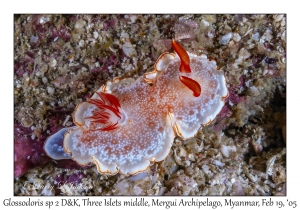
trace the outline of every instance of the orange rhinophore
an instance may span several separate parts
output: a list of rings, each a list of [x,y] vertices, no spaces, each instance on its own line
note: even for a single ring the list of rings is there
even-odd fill
[[[90,99],[77,105],[73,117],[76,126],[69,128],[65,128],[48,138],[44,147],[48,155],[54,159],[71,158],[81,165],[85,165],[92,162],[96,165],[99,173],[111,175],[119,172],[123,174],[135,174],[147,169],[151,163],[161,161],[168,155],[176,135],[186,139],[193,137],[201,127],[212,121],[221,110],[228,93],[224,73],[217,69],[216,62],[208,59],[205,55],[195,55],[184,50],[174,39],[172,43],[175,53],[165,53],[160,56],[154,66],[154,71],[148,73],[136,80],[131,78],[109,80],[106,85],[97,90]]]
[[[195,97],[199,97],[201,93],[201,89],[200,84],[196,81],[188,77],[184,76],[181,76],[179,77],[181,82],[187,86],[188,88],[192,90]]]
[[[173,39],[172,40],[172,46],[173,48],[180,58],[181,64],[179,70],[180,72],[185,73],[189,73],[191,72],[190,63],[190,59],[187,52]]]

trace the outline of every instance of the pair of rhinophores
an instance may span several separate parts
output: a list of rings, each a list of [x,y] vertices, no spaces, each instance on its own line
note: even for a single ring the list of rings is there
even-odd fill
[[[199,56],[185,51],[176,41],[172,39],[172,45],[175,53],[164,53],[158,59],[154,67],[154,71],[146,73],[136,80],[129,78],[110,81],[95,92],[93,96],[85,102],[80,103],[76,108],[73,117],[76,126],[62,129],[48,138],[44,147],[47,154],[54,159],[66,159],[71,158],[81,165],[92,163],[96,164],[99,173],[112,175],[119,172],[123,174],[135,174],[147,169],[150,163],[162,161],[168,155],[175,136],[179,134],[184,140],[194,136],[200,127],[210,123],[221,110],[228,92],[223,71],[217,69],[215,60],[208,60],[204,54]]]

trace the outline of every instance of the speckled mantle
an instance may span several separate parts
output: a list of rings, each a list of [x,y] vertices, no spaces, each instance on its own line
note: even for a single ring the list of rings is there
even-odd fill
[[[17,15],[14,22],[15,34],[14,86],[15,108],[15,171],[18,178],[15,179],[15,195],[196,195],[284,195],[286,178],[285,121],[286,106],[285,99],[286,74],[285,61],[286,44],[285,37],[285,15],[279,15],[107,15]],[[72,126],[71,114],[76,104],[83,101],[108,80],[118,77],[137,77],[150,70],[160,54],[171,49],[170,40],[175,37],[182,40],[182,44],[187,50],[196,54],[203,53],[216,60],[218,67],[224,70],[230,94],[222,111],[212,123],[200,131],[195,138],[185,141],[177,137],[167,159],[153,165],[145,172],[134,177],[126,177],[122,175],[108,176],[99,176],[94,167],[82,169],[74,166],[73,169],[65,169],[62,163],[56,163],[33,152],[28,155],[26,148],[37,151],[47,136],[65,126]],[[73,183],[85,186],[77,189],[70,189]],[[29,165],[27,170],[18,168],[20,164]],[[23,154],[18,153],[19,145],[23,145]],[[37,184],[54,187],[37,188]],[[37,166],[26,173],[32,166]]]

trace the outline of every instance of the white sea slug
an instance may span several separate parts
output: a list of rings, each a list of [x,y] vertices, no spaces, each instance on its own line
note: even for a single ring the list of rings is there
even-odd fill
[[[155,65],[155,70],[135,80],[131,78],[123,79],[116,79],[102,87],[86,102],[81,103],[77,106],[73,116],[76,126],[59,132],[48,138],[44,147],[48,155],[54,159],[71,158],[81,165],[92,163],[96,164],[98,172],[102,174],[115,174],[119,172],[123,174],[135,174],[147,169],[151,162],[162,161],[168,154],[175,136],[178,135],[185,139],[195,136],[200,127],[211,122],[221,110],[228,92],[224,75],[222,71],[217,69],[216,62],[208,60],[205,55],[198,56],[185,51],[180,45],[173,40],[172,45],[176,53],[165,53],[160,56]],[[58,145],[61,141],[65,152]]]

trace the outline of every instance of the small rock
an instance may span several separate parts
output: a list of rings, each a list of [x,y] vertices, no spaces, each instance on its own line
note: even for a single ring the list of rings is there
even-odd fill
[[[52,58],[49,63],[50,68],[51,67],[55,67],[57,63],[56,59]]]
[[[125,42],[123,46],[122,47],[123,50],[126,55],[130,57],[138,55],[137,54],[137,53],[135,49],[131,43],[129,42]]]
[[[49,86],[47,88],[47,92],[51,95],[53,95],[55,91],[55,89]]]
[[[236,147],[234,146],[228,146],[222,145],[221,148],[221,152],[224,156],[228,158],[229,156],[230,158],[231,153],[236,152]]]
[[[79,43],[79,47],[84,47],[84,40],[80,40]]]
[[[220,44],[224,45],[228,44],[233,35],[231,34],[233,33],[228,33],[223,36],[222,37],[220,41]]]
[[[96,39],[97,39],[99,35],[98,32],[94,31],[93,33],[93,37]]]
[[[234,33],[233,38],[233,39],[235,42],[239,42],[241,40],[241,36],[237,33]]]

